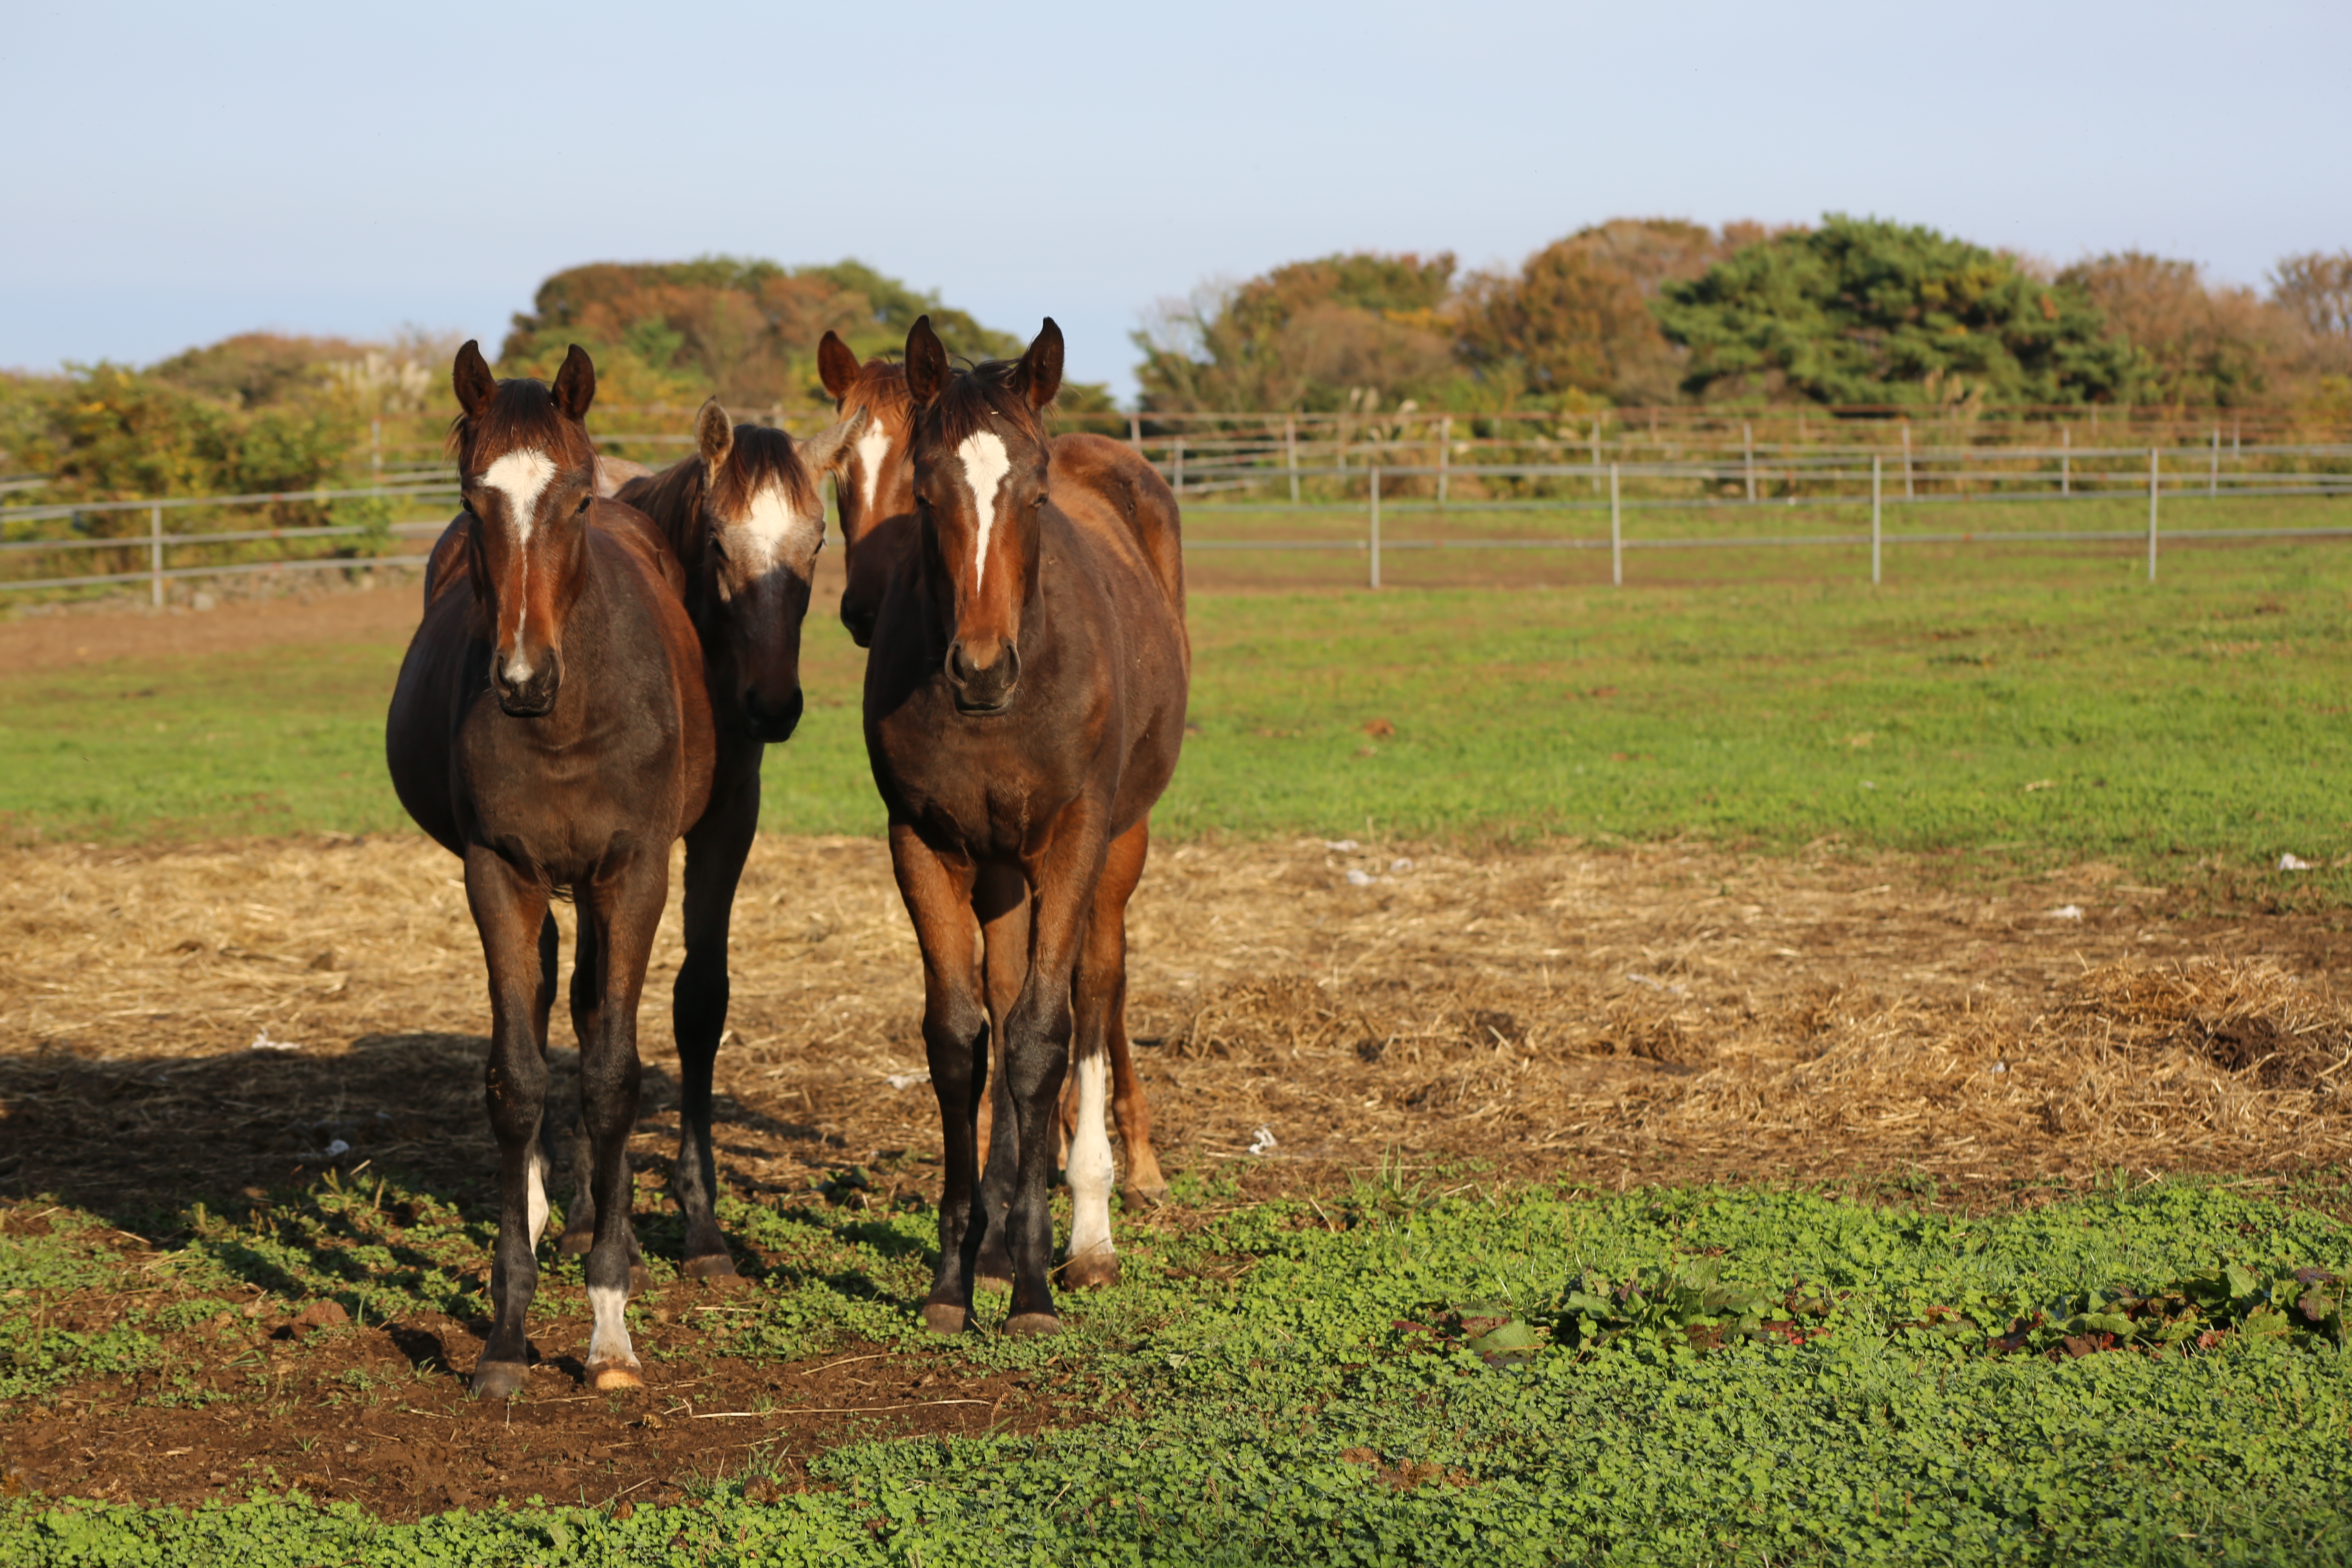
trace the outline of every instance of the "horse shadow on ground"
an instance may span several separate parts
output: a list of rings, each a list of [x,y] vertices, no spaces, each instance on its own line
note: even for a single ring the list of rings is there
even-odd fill
[[[59,1048],[0,1056],[0,1200],[37,1198],[86,1211],[152,1248],[177,1247],[209,1223],[239,1223],[260,1209],[296,1207],[320,1237],[383,1247],[381,1229],[363,1237],[332,1194],[383,1181],[397,1192],[395,1217],[409,1225],[425,1212],[488,1233],[497,1219],[496,1152],[483,1101],[484,1037],[441,1033],[373,1033],[341,1051],[232,1050],[209,1056],[91,1057]],[[845,1167],[820,1190],[837,1233],[896,1258],[925,1250],[886,1224],[861,1215],[872,1186],[838,1136],[721,1098],[720,1148],[749,1134],[790,1151],[805,1164]],[[643,1065],[638,1133],[630,1155],[639,1185],[636,1236],[650,1257],[676,1258],[684,1229],[662,1191],[672,1158],[679,1089],[673,1065],[649,1053]],[[354,1249],[324,1246],[304,1260],[315,1273],[306,1284],[266,1247],[208,1234],[210,1254],[252,1288],[287,1298],[318,1291],[316,1270],[415,1275],[447,1266],[446,1256],[394,1244],[367,1266]],[[560,1206],[570,1195],[570,1127],[578,1104],[577,1052],[551,1049],[548,1135],[551,1195]],[[894,1297],[877,1279],[769,1262],[739,1240],[737,1260],[747,1275],[782,1286],[820,1283],[849,1296]],[[447,1363],[446,1348],[428,1334],[404,1349],[419,1365]],[[555,1261],[551,1241],[541,1252],[551,1283],[577,1265]],[[735,1190],[757,1200],[782,1189],[739,1179]]]

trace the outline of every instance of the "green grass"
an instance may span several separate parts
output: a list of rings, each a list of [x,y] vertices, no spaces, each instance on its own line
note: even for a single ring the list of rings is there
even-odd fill
[[[1975,1216],[1784,1187],[1606,1194],[1538,1186],[1428,1194],[1388,1171],[1339,1200],[1232,1206],[1196,1229],[1137,1228],[1125,1284],[1082,1300],[1061,1341],[932,1340],[915,1327],[932,1216],[834,1208],[813,1194],[728,1217],[782,1263],[751,1288],[730,1352],[793,1357],[856,1333],[942,1370],[1013,1370],[1095,1419],[1039,1436],[861,1441],[814,1461],[820,1489],[755,1504],[730,1480],[678,1509],[502,1509],[391,1526],[352,1509],[273,1496],[191,1513],[27,1499],[0,1505],[0,1563],[2339,1563],[2352,1555],[2352,1363],[2341,1325],[2269,1297],[2215,1310],[2205,1340],[2080,1355],[2003,1351],[1989,1342],[2021,1315],[2068,1314],[2240,1268],[2265,1289],[2283,1269],[2352,1270],[2352,1231],[2323,1213],[2204,1182],[2121,1183],[2021,1212]],[[297,1248],[214,1221],[147,1273],[152,1293],[192,1295],[239,1280],[341,1295],[369,1309],[439,1304],[432,1270],[360,1283],[340,1253],[371,1246],[361,1205],[323,1185],[310,1194],[316,1235]],[[1676,1275],[1718,1279],[1732,1298],[1790,1300],[1801,1341],[1709,1332],[1706,1303],[1651,1316],[1601,1347],[1576,1349],[1578,1315],[1614,1282]],[[17,1319],[87,1272],[62,1247],[20,1261],[11,1237],[0,1255]],[[1450,1326],[1477,1317],[1507,1319],[1517,1354],[1480,1356]],[[2305,1194],[2343,1203],[2340,1173]]]
[[[1156,820],[1163,837],[1306,834],[1507,839],[1559,834],[1643,839],[1686,834],[1778,849],[1835,835],[1852,845],[2040,861],[2098,858],[2176,879],[2200,862],[2253,871],[2288,852],[2323,861],[2352,851],[2345,790],[2352,782],[2352,553],[2303,544],[2179,552],[2153,587],[2124,556],[1944,553],[1908,561],[1885,588],[1834,578],[1794,584],[1760,574],[1777,556],[1706,583],[1667,587],[1404,588],[1385,592],[1202,593],[1193,602],[1196,678],[1185,763]],[[17,836],[132,841],[307,830],[375,832],[403,826],[380,761],[380,721],[399,648],[360,643],[0,678],[0,812]],[[771,754],[765,826],[778,831],[875,833],[881,826],[857,729],[858,655],[828,616],[810,620],[809,714],[793,742]]]

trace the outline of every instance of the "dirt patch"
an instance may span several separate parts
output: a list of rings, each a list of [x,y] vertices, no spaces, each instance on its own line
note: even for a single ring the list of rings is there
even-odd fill
[[[2132,1169],[2277,1172],[2352,1158],[2352,1014],[2326,979],[2352,952],[2335,912],[2188,919],[2171,895],[2094,866],[1998,888],[1956,887],[1898,858],[1756,858],[1685,846],[1460,855],[1413,846],[1300,842],[1161,850],[1134,907],[1131,1024],[1169,1169],[1236,1179],[1248,1194],[1318,1191],[1383,1162],[1626,1185],[1654,1180],[1887,1177],[1997,1198],[2039,1183]],[[51,1201],[98,1214],[143,1247],[164,1244],[197,1201],[231,1218],[332,1171],[345,1183],[390,1171],[478,1216],[491,1202],[491,1148],[480,1103],[484,980],[455,861],[418,837],[402,835],[131,852],[49,847],[0,852],[0,1192],[34,1199],[5,1228],[32,1235]],[[544,1391],[509,1411],[475,1408],[460,1392],[482,1325],[457,1316],[296,1327],[297,1300],[177,1331],[207,1405],[156,1405],[135,1384],[77,1383],[7,1444],[6,1464],[80,1491],[181,1501],[291,1485],[395,1513],[497,1499],[656,1498],[694,1477],[797,1461],[856,1431],[971,1431],[1074,1420],[1040,1384],[939,1356],[873,1352],[834,1366],[737,1359],[698,1327],[701,1286],[663,1285],[649,1394],[612,1400],[577,1387],[578,1323],[542,1335]],[[768,837],[755,848],[738,901],[731,1030],[717,1070],[721,1178],[746,1200],[896,1205],[936,1198],[937,1112],[923,1078],[917,952],[878,842]],[[635,1139],[641,1234],[659,1251],[677,1108],[666,992],[679,955],[674,905],[639,1020],[648,1070]],[[97,1332],[137,1291],[80,1304]]]

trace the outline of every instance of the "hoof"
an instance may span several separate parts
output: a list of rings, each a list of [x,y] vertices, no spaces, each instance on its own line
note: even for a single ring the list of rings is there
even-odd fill
[[[1061,1331],[1061,1323],[1057,1315],[1048,1312],[1024,1312],[1010,1317],[1003,1326],[1003,1332],[1011,1336],[1030,1337],[1057,1335]]]
[[[1163,1206],[1169,1200],[1169,1188],[1164,1184],[1148,1188],[1128,1185],[1118,1188],[1118,1194],[1123,1209],[1132,1213],[1145,1212]]]
[[[473,1397],[485,1399],[513,1398],[521,1392],[527,1374],[527,1367],[521,1363],[489,1362],[486,1360],[478,1363],[469,1384],[469,1393]]]
[[[575,1231],[567,1228],[558,1238],[558,1250],[561,1255],[583,1258],[591,1249],[594,1240],[593,1229]]]
[[[1069,1259],[1060,1271],[1061,1282],[1066,1288],[1078,1289],[1099,1289],[1117,1285],[1121,1278],[1118,1258],[1107,1247],[1097,1247],[1081,1257]]]
[[[930,1331],[943,1335],[959,1334],[965,1331],[969,1319],[968,1310],[963,1307],[942,1303],[929,1303],[921,1310],[926,1326]]]
[[[645,1295],[652,1289],[653,1282],[650,1273],[641,1263],[633,1262],[630,1269],[629,1296],[633,1299]]]
[[[721,1250],[720,1252],[686,1258],[682,1266],[682,1272],[686,1277],[716,1282],[740,1281],[741,1278],[730,1254]]]
[[[607,1392],[644,1387],[640,1366],[635,1363],[604,1362],[590,1364],[586,1370],[590,1385],[596,1390]]]

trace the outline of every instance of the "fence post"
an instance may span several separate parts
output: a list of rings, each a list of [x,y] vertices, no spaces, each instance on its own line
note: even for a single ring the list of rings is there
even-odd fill
[[[1344,416],[1335,416],[1334,426],[1335,434],[1335,465],[1338,472],[1344,473],[1347,444],[1346,437],[1346,424]]]
[[[1451,441],[1451,416],[1441,419],[1438,450],[1436,497],[1439,507],[1444,508],[1448,502],[1448,472]]]
[[[164,603],[163,554],[162,507],[158,504],[151,509],[151,561],[152,605],[160,608]]]
[[[1296,421],[1295,414],[1286,413],[1285,419],[1285,434],[1286,466],[1288,470],[1290,502],[1297,506],[1300,500],[1299,477],[1298,473]]]
[[[1881,584],[1882,543],[1882,458],[1874,454],[1872,460],[1871,483],[1871,581],[1874,586]]]
[[[1380,468],[1376,465],[1370,470],[1369,555],[1369,586],[1375,591],[1381,586],[1381,477]]]
[[[1597,496],[1601,482],[1601,419],[1596,414],[1591,421],[1591,488]]]
[[[383,461],[381,430],[381,417],[371,419],[371,471],[372,488],[376,494],[381,495]]]
[[[2071,426],[2062,426],[2062,497],[2071,495]]]
[[[1612,586],[1622,587],[1622,549],[1619,465],[1613,462],[1609,465],[1610,519]]]
[[[2158,448],[2151,447],[2148,452],[2148,506],[2147,573],[2148,582],[2153,583],[2157,576],[2159,478]]]
[[[1746,496],[1747,501],[1753,503],[1757,498],[1752,426],[1748,421],[1742,421]]]
[[[1129,420],[1130,435],[1130,444],[1140,454],[1143,445],[1140,431],[1139,414],[1130,414]]]
[[[1180,435],[1174,438],[1172,463],[1172,489],[1181,500],[1183,490],[1183,437]]]
[[[1902,441],[1906,500],[1912,500],[1915,493],[1912,452],[1911,426],[1906,416],[1902,422]]]
[[[2218,479],[2220,461],[2220,432],[2217,421],[2212,427],[2210,453],[2210,465],[2209,470],[2209,497],[2218,497]]]

